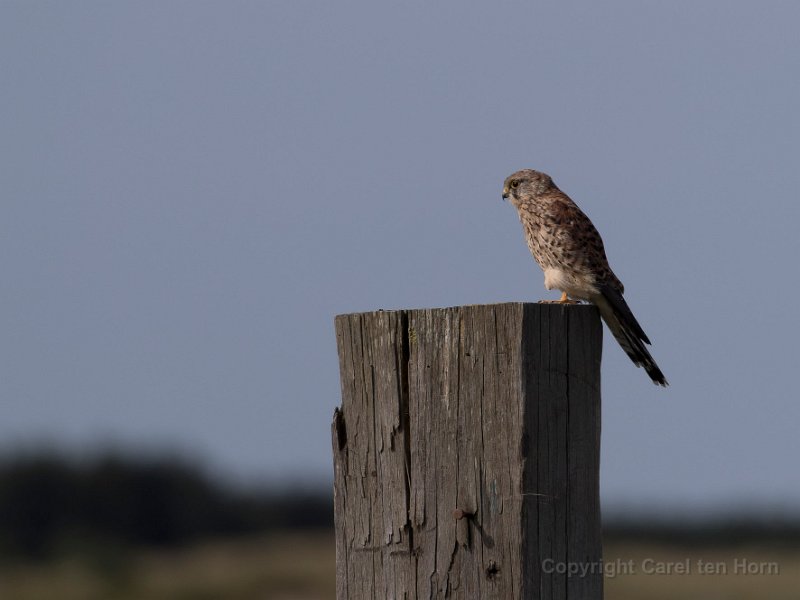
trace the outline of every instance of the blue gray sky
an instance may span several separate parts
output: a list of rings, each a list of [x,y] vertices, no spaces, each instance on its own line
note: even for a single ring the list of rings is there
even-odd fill
[[[672,385],[667,391],[653,386],[607,335],[604,349],[602,491],[606,506],[697,510],[750,504],[792,507],[800,503],[797,317],[800,124],[800,48],[796,40],[800,8],[795,2],[403,2],[6,2],[0,4],[0,251],[4,283],[0,289],[0,439],[5,449],[48,441],[60,448],[85,448],[108,441],[138,448],[172,447],[195,453],[223,473],[247,481],[289,479],[330,482],[329,422],[340,397],[333,316],[345,312],[553,298],[525,246],[515,211],[499,198],[504,177],[521,167],[543,169],[582,206],[604,236],[609,257]]]

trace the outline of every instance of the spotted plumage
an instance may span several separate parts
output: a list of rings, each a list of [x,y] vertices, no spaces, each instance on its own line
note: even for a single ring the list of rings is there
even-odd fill
[[[668,383],[646,347],[650,342],[623,297],[624,287],[609,266],[601,237],[590,220],[571,199],[556,186],[548,175],[526,168],[513,174],[504,181],[503,198],[509,200],[517,209],[529,249],[544,273],[545,288],[562,290],[561,302],[568,302],[570,298],[594,303],[617,341],[636,366],[643,366],[654,383],[665,387]]]

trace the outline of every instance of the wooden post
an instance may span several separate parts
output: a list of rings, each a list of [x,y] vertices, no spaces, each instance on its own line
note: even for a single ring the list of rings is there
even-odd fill
[[[343,406],[334,413],[333,438],[338,600],[459,598],[468,599],[551,599],[594,600],[602,598],[602,559],[599,496],[601,326],[595,307],[513,303],[440,309],[388,311],[336,316],[336,324]]]

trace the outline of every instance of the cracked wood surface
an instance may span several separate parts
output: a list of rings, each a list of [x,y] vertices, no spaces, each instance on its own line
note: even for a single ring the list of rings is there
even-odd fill
[[[598,564],[602,557],[599,507],[600,389],[601,326],[595,307],[512,303],[506,304],[338,315],[335,320],[343,404],[334,414],[333,437],[338,599],[525,599],[542,598],[595,600],[602,597],[602,573],[597,570],[581,578],[557,572],[556,564]]]

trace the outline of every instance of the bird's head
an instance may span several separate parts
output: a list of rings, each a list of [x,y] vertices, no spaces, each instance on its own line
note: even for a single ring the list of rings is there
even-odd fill
[[[516,206],[524,199],[533,199],[540,195],[549,191],[555,187],[551,177],[544,173],[530,169],[524,169],[514,173],[505,179],[504,184],[502,197],[509,200]]]

